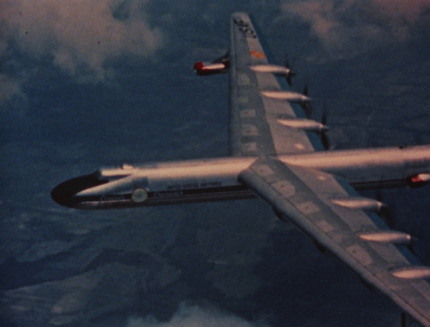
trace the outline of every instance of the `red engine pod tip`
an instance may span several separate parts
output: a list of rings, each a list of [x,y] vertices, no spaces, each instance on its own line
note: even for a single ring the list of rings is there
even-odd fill
[[[429,183],[430,181],[430,174],[426,173],[421,173],[410,177],[409,182],[410,186],[412,187],[416,187],[423,186]]]
[[[205,67],[204,66],[202,62],[197,62],[198,63],[195,63],[193,68],[195,69],[193,70],[201,70]]]

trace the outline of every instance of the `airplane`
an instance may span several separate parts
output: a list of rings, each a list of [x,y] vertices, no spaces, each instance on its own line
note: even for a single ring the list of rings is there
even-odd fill
[[[368,149],[324,151],[323,138],[328,127],[306,115],[312,99],[306,94],[280,87],[279,76],[289,79],[295,74],[290,68],[269,63],[252,22],[246,13],[234,13],[231,17],[231,38],[230,49],[226,55],[210,63],[197,63],[193,66],[198,75],[229,73],[230,157],[132,165],[100,169],[90,174],[70,179],[56,186],[51,193],[52,199],[62,206],[80,209],[98,209],[148,206],[206,201],[241,199],[259,197],[271,205],[279,219],[292,222],[315,242],[319,248],[339,259],[358,275],[367,286],[385,295],[402,309],[402,322],[408,317],[425,326],[430,326],[430,286],[426,279],[430,278],[430,267],[422,266],[409,247],[414,241],[414,237],[407,233],[390,229],[381,216],[384,206],[381,201],[361,196],[356,191],[363,189],[397,187],[420,187],[430,183],[430,145]]]

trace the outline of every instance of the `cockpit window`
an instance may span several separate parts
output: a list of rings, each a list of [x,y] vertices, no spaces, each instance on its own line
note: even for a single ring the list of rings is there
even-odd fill
[[[123,166],[116,168],[104,168],[100,169],[93,173],[94,176],[98,179],[102,181],[111,181],[126,177],[127,176],[131,175],[133,172],[134,167],[127,164],[127,168],[124,168],[124,164]]]

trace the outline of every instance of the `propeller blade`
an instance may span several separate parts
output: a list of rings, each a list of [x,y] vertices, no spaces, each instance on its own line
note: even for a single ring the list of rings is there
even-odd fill
[[[289,62],[288,56],[289,55],[285,54],[285,66],[288,70],[289,71],[286,75],[285,77],[289,86],[292,87],[292,77],[293,77],[297,74],[292,70],[294,70],[292,66],[291,66]]]
[[[302,103],[301,102],[301,106],[304,111],[307,118],[311,119],[313,115],[313,111],[312,107],[310,103],[310,101],[306,101]],[[308,86],[306,83],[303,90],[303,95],[308,96]]]
[[[383,195],[382,197],[381,187],[379,187],[376,191],[376,196],[377,200],[383,204],[380,209],[378,213],[380,217],[384,219],[384,220],[390,228],[394,228],[396,224],[396,218],[394,212],[395,211],[391,207],[386,205],[383,201]],[[407,247],[411,252],[411,253],[416,254],[415,247],[414,249],[415,242],[416,244],[418,240],[414,237],[413,237],[410,243]]]
[[[323,102],[322,112],[321,119],[321,123],[324,125],[326,125],[327,119],[327,109],[326,104],[327,103]]]
[[[285,67],[291,69],[291,65],[290,67],[288,56],[286,52],[285,55]]]
[[[406,327],[407,321],[406,313],[404,312],[402,312],[401,315],[401,327]]]
[[[323,146],[325,150],[330,150],[331,148],[331,144],[330,140],[327,135],[327,133],[329,130],[330,129],[326,126],[327,120],[327,111],[325,101],[323,104],[321,118],[321,124],[325,126],[326,128],[320,132],[320,139]]]
[[[396,224],[396,220],[395,211],[391,206],[386,205],[383,198],[382,189],[382,182],[381,180],[380,184],[376,190],[376,200],[383,204],[382,205],[378,213],[378,214],[387,224],[390,228],[394,228]]]
[[[320,136],[321,142],[325,150],[330,150],[330,141],[326,134],[326,132],[322,132]]]
[[[310,119],[312,116],[312,110],[313,112],[310,102],[304,102],[301,106],[305,113],[306,117]]]

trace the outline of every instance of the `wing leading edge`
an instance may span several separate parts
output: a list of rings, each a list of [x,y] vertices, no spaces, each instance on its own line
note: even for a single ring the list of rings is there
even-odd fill
[[[258,160],[248,169],[241,173],[240,180],[271,205],[277,211],[294,223],[321,246],[326,249],[352,269],[371,287],[377,289],[390,298],[415,319],[426,326],[430,326],[430,285],[424,278],[430,278],[430,268],[419,266],[416,259],[407,248],[395,244],[407,244],[411,239],[409,235],[389,230],[378,216],[359,208],[375,209],[371,201],[365,205],[366,199],[360,198],[345,181],[323,172],[302,167],[288,166],[275,159],[263,158]]]
[[[230,65],[229,69],[230,77],[230,134],[231,154],[235,156],[252,156],[300,153],[313,151],[317,148],[322,149],[321,145],[316,137],[311,141],[310,136],[305,131],[322,127],[316,122],[297,116],[296,112],[301,114],[300,108],[294,111],[293,106],[311,100],[304,95],[291,91],[282,91],[275,75],[288,74],[289,70],[284,67],[269,64],[265,53],[259,41],[254,27],[248,15],[243,13],[232,14],[231,28]]]

